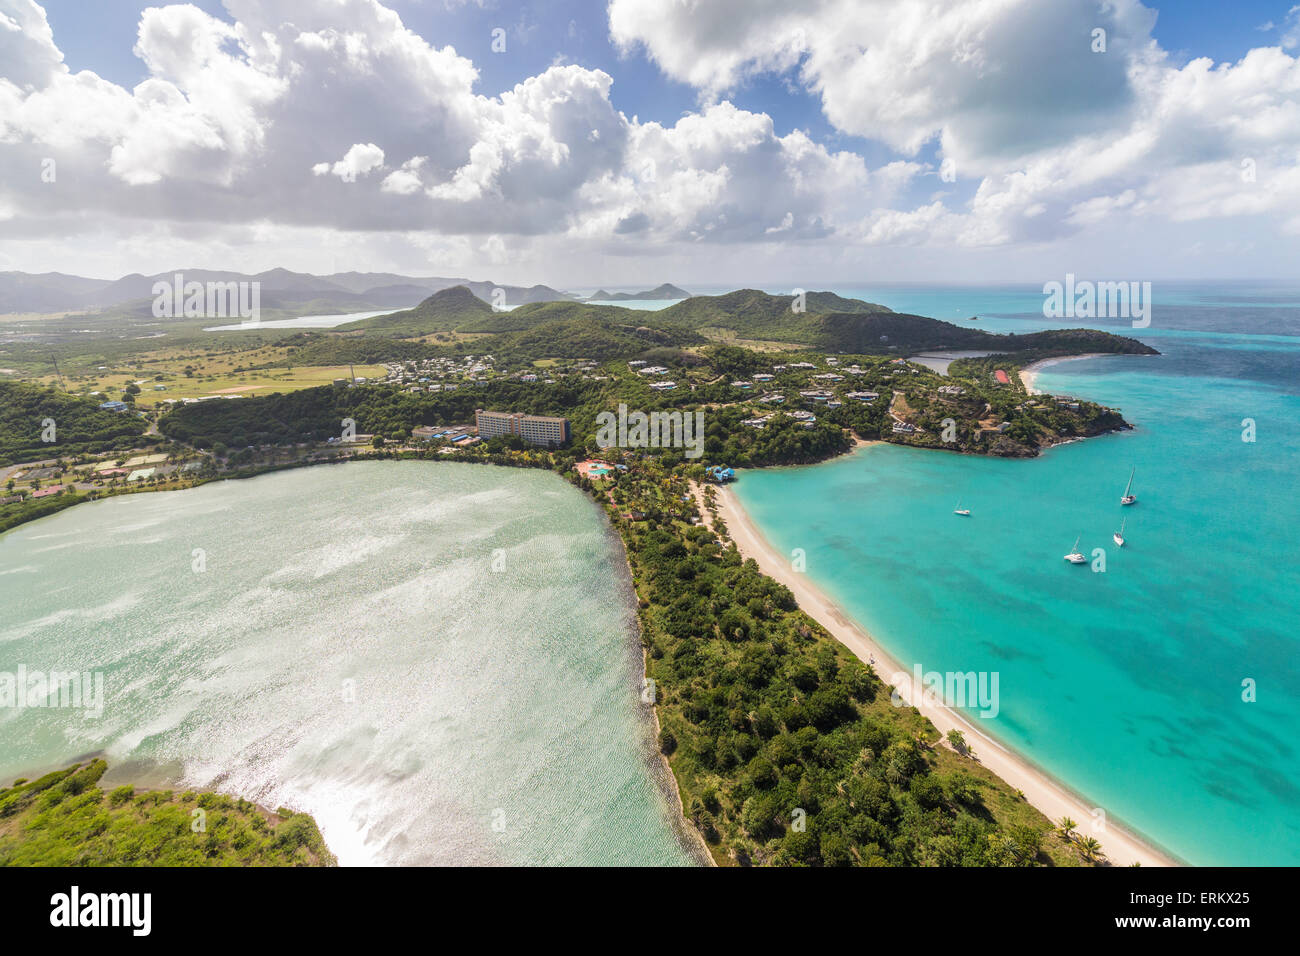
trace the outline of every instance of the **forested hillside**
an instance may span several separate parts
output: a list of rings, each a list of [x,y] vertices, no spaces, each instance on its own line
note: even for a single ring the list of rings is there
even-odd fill
[[[0,465],[16,462],[75,455],[84,452],[96,453],[113,449],[136,447],[148,426],[134,414],[107,411],[99,408],[97,400],[74,397],[54,388],[20,382],[0,381]],[[54,442],[42,440],[45,435],[53,435]]]

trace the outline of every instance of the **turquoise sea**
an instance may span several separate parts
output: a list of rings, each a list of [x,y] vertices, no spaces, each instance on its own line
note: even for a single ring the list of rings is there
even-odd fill
[[[784,551],[805,549],[808,574],[910,669],[998,672],[1001,711],[980,726],[1158,845],[1192,864],[1300,865],[1300,789],[1295,732],[1300,726],[1300,605],[1295,551],[1300,539],[1300,289],[1282,284],[1156,284],[1152,327],[1134,330],[1125,322],[1065,322],[1043,318],[1041,287],[867,287],[835,291],[950,320],[979,314],[982,329],[1021,332],[1081,323],[1139,337],[1163,355],[1079,360],[1047,368],[1036,379],[1039,390],[1080,396],[1120,408],[1136,430],[1056,447],[1036,459],[1017,462],[877,445],[817,466],[742,472],[735,490],[767,538]],[[1078,536],[1085,555],[1104,548],[1105,572],[1061,560]],[[1133,467],[1138,504],[1123,509],[1118,502]],[[1110,538],[1125,517],[1127,545],[1119,550]],[[1242,441],[1246,418],[1255,423],[1255,442]],[[973,512],[969,520],[952,515],[958,500]],[[1256,700],[1242,700],[1251,681]]]
[[[103,674],[105,705],[97,717],[76,709],[0,708],[0,781],[38,774],[95,752],[107,755],[111,783],[220,789],[274,807],[285,805],[314,814],[329,845],[343,864],[587,864],[684,865],[695,861],[667,775],[655,748],[652,708],[641,699],[642,661],[630,582],[621,545],[593,502],[549,472],[431,462],[362,462],[300,469],[180,491],[119,497],[81,505],[0,536],[0,672],[90,671]]]

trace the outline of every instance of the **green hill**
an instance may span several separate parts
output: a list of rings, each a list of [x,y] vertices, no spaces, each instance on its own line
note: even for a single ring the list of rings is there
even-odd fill
[[[425,299],[412,309],[355,321],[336,327],[341,331],[362,330],[385,331],[408,335],[420,335],[436,332],[452,331],[464,325],[495,314],[491,306],[477,296],[465,285],[457,285],[440,291]]]
[[[898,352],[905,353],[944,348],[1006,353],[1032,351],[1078,354],[1094,352],[1137,354],[1156,354],[1155,350],[1134,339],[1092,329],[1071,329],[1044,331],[1021,335],[991,333],[922,316],[896,313],[882,314],[845,314],[813,315],[808,322],[808,337],[802,342],[831,351],[857,354]]]
[[[312,817],[284,809],[270,813],[247,801],[211,792],[136,791],[129,785],[106,792],[97,786],[108,765],[98,759],[0,789],[0,866],[333,866],[337,860],[328,850]]]
[[[541,358],[584,358],[602,361],[633,355],[655,348],[702,344],[708,340],[691,331],[656,328],[641,325],[619,324],[586,316],[548,321],[530,328],[503,334],[493,341],[493,355],[507,360],[514,356],[529,361]],[[546,306],[561,306],[554,311],[563,313],[566,303],[547,303]],[[635,315],[644,316],[644,312],[634,312]]]
[[[92,399],[76,397],[50,387],[13,381],[0,381],[0,465],[24,461],[41,460],[82,453],[131,448],[142,442],[147,424],[130,411],[123,413],[102,410],[98,406],[103,397]],[[53,443],[42,440],[49,433],[54,437]],[[53,425],[53,432],[47,431],[47,422]]]
[[[773,295],[752,289],[744,289],[716,296],[694,296],[656,313],[656,321],[697,330],[707,328],[728,329],[740,337],[760,340],[793,342],[812,345],[819,326],[814,320],[817,315],[833,312],[861,314],[891,313],[886,306],[842,297],[830,292],[809,292],[804,295],[802,311],[795,311],[795,297],[791,295]]]
[[[701,333],[714,335],[719,329],[743,339],[783,343],[849,354],[904,354],[942,348],[997,352],[1078,354],[1089,351],[1113,353],[1151,353],[1151,349],[1133,339],[1088,329],[1055,330],[1022,335],[999,335],[922,316],[894,312],[881,305],[825,292],[806,292],[802,311],[795,311],[796,297],[746,289],[715,296],[694,296],[657,312],[571,301],[536,302],[497,312],[462,285],[432,295],[414,309],[348,324],[335,331],[366,330],[407,336],[451,331],[501,336],[489,346],[495,352],[530,357],[587,357],[600,359],[636,353],[658,334],[655,344],[677,346],[702,342]]]
[[[458,328],[461,332],[506,332],[523,330],[558,321],[590,320],[598,322],[613,322],[636,325],[652,322],[657,327],[662,327],[662,323],[654,321],[655,313],[615,306],[588,304],[570,301],[555,301],[525,304],[509,311],[495,312]]]

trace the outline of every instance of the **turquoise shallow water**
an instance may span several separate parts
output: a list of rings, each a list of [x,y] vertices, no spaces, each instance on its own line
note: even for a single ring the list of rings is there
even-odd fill
[[[1065,363],[1041,372],[1037,387],[1119,406],[1137,430],[1057,447],[1036,460],[1008,461],[876,445],[820,466],[743,472],[736,492],[766,535],[782,550],[805,549],[808,573],[909,668],[919,661],[927,671],[997,671],[1000,679],[1000,713],[982,727],[1180,858],[1196,864],[1300,864],[1300,780],[1294,731],[1300,724],[1300,625],[1295,550],[1300,537],[1300,505],[1295,478],[1300,462],[1300,341],[1287,337],[1296,309],[1237,303],[1208,294],[1157,311],[1153,328],[1135,333],[1166,353],[1154,358],[1116,357]],[[1083,552],[1105,548],[1105,573],[1061,560],[1078,535]],[[1134,465],[1139,503],[1126,509],[1117,502]],[[1004,320],[1030,327],[1052,326],[1040,316],[1022,315]],[[1242,681],[1256,681],[1257,702],[1242,702]],[[1244,418],[1256,420],[1257,441],[1242,442]],[[1110,539],[1127,516],[1125,549]],[[973,515],[967,520],[951,514],[959,498]],[[1258,318],[1266,307],[1278,318],[1267,325]]]
[[[97,720],[72,709],[0,709],[0,780],[60,766],[90,752],[105,751],[115,781],[220,788],[273,807],[285,805],[314,813],[332,850],[344,864],[684,864],[692,862],[655,750],[651,712],[641,700],[641,658],[623,552],[592,502],[547,472],[429,462],[365,462],[296,470],[176,492],[130,496],[81,505],[0,536],[0,671],[98,671],[104,675],[106,705]]]

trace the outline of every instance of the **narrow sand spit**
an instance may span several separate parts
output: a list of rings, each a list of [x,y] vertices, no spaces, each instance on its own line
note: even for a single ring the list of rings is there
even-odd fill
[[[921,699],[915,705],[945,736],[952,728],[961,731],[980,763],[1026,796],[1026,800],[1054,823],[1067,816],[1079,824],[1079,833],[1097,838],[1112,865],[1175,866],[1179,862],[1111,822],[1101,832],[1092,831],[1094,805],[979,730],[965,715],[946,706]],[[903,699],[910,699],[909,683],[900,683],[894,675],[911,675],[911,669],[901,667],[880,645],[810,581],[806,574],[793,571],[790,564],[766,540],[742,508],[732,488],[717,487],[718,514],[743,558],[753,558],[764,573],[790,588],[800,607],[864,662],[869,663],[886,683],[896,685]]]

